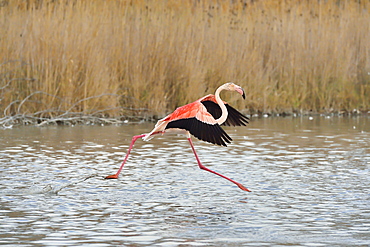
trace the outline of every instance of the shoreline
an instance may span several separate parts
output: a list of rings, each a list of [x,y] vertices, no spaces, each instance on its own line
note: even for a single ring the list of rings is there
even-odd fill
[[[79,114],[79,116],[75,115],[76,116],[68,116],[49,118],[38,118],[30,116],[21,115],[9,116],[0,118],[0,129],[10,129],[14,127],[27,126],[34,126],[38,127],[49,126],[64,126],[87,125],[85,126],[94,125],[99,125],[103,126],[108,125],[122,125],[131,124],[154,123],[161,119],[155,116],[128,116],[110,117],[94,116]],[[310,121],[315,117],[321,117],[330,118],[334,117],[351,118],[353,117],[364,118],[370,117],[370,111],[364,112],[354,111],[350,112],[344,111],[339,111],[341,112],[325,113],[312,112],[306,113],[265,113],[244,114],[250,119],[257,118],[299,118],[308,117]]]

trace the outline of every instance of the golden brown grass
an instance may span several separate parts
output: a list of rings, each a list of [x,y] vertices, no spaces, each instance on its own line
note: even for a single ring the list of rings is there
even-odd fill
[[[0,10],[0,111],[4,117],[18,114],[36,117],[52,117],[77,113],[110,116],[144,114],[162,116],[177,107],[210,93],[225,81],[233,81],[246,88],[247,100],[242,102],[237,95],[224,93],[223,97],[238,108],[251,113],[258,111],[263,112],[326,112],[357,109],[370,110],[370,3],[366,1],[295,1],[291,0],[223,1],[210,0],[196,1],[175,0],[161,1],[148,0],[124,1],[78,1],[2,0]]]

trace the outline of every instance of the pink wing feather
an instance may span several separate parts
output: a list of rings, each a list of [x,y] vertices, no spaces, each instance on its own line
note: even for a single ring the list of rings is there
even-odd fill
[[[200,100],[198,100],[194,102],[180,107],[175,110],[174,112],[163,119],[162,120],[167,122],[171,122],[176,120],[194,118],[194,117],[198,120],[204,123],[208,124],[213,125],[217,123],[216,121],[211,114],[207,111],[206,107],[202,104]]]
[[[177,108],[174,112],[160,121],[167,122],[165,129],[183,129],[188,131],[194,136],[201,140],[215,144],[224,146],[232,140],[216,121],[214,117],[208,112],[206,107],[202,103],[204,100],[216,102],[215,101],[214,95],[208,95],[192,103]]]

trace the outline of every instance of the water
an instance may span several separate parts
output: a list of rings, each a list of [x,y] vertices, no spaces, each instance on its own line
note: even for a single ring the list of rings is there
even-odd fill
[[[235,141],[227,148],[215,146],[198,141],[193,141],[204,165],[234,179],[253,191],[246,193],[225,179],[199,169],[186,139],[182,137],[158,137],[149,142],[137,141],[127,164],[118,180],[104,180],[103,177],[115,173],[123,159],[132,135],[149,132],[154,124],[120,126],[28,127],[0,130],[0,191],[1,197],[0,220],[0,245],[21,246],[223,246],[370,246],[370,182],[369,178],[370,156],[370,118],[337,118],[315,117],[310,120],[306,118],[272,118],[254,119],[248,127],[230,128],[225,129]]]

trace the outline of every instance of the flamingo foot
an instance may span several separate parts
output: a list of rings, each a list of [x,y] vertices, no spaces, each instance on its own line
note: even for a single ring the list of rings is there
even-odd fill
[[[236,182],[236,184],[241,190],[251,192],[250,190],[245,187],[241,184]]]
[[[111,175],[104,178],[106,179],[118,179],[118,175],[117,174],[113,174],[115,175]]]

